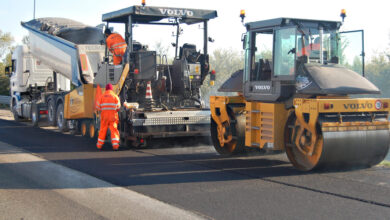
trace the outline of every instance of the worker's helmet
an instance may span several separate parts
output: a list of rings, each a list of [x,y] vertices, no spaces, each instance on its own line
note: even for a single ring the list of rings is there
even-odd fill
[[[106,28],[104,32],[104,34],[110,35],[112,33],[110,29],[108,28]]]
[[[107,90],[113,90],[113,87],[111,83],[108,83],[105,88]]]

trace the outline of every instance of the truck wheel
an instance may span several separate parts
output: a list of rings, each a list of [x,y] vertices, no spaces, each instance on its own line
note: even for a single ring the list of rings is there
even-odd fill
[[[99,132],[100,126],[100,117],[99,119],[98,115],[94,114],[94,117],[91,121],[90,119],[88,131],[89,132],[89,136],[90,138],[95,140],[95,139],[97,140]]]
[[[81,135],[84,137],[89,137],[89,125],[88,121],[84,120],[81,123],[80,127]]]
[[[88,130],[89,138],[94,139],[98,138],[97,137],[97,134],[98,132],[96,124],[94,122],[96,121],[90,121],[89,125],[88,126]]]
[[[65,132],[69,130],[67,123],[67,121],[64,117],[64,107],[63,103],[60,103],[57,107],[56,111],[57,125],[59,129],[61,132]]]
[[[50,126],[56,126],[57,123],[56,118],[56,112],[55,103],[54,99],[50,99],[48,103],[48,122]]]
[[[31,116],[32,126],[35,127],[39,127],[39,119],[40,115],[39,114],[39,110],[38,105],[34,102],[33,104],[32,102],[31,112]]]

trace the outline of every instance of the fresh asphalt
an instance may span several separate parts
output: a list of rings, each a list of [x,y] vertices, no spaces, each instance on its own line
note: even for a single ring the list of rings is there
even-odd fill
[[[101,151],[97,151],[93,140],[40,128],[34,128],[25,123],[4,120],[0,120],[0,141],[26,150],[40,157],[92,176],[118,186],[121,186],[183,209],[214,219],[373,219],[387,219],[390,215],[390,169],[381,167],[359,170],[351,170],[339,172],[328,171],[304,173],[296,170],[289,164],[284,154],[276,155],[255,155],[226,158],[217,155],[210,145],[204,144],[204,140],[195,145],[191,143],[200,140],[178,139],[172,141],[160,140],[152,148],[146,149],[112,151],[108,145]]]
[[[149,197],[125,188],[113,185],[109,183],[91,176],[38,157],[25,151],[24,150],[0,141],[0,211],[1,215],[0,219],[48,219],[52,220],[59,219],[133,219],[170,220],[174,219],[187,220],[201,220],[205,219],[203,216],[168,204]]]

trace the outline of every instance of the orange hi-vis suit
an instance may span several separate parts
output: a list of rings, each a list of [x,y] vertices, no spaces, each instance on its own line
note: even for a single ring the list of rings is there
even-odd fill
[[[120,108],[120,101],[117,95],[110,89],[108,90],[106,89],[105,93],[100,97],[98,105],[97,110],[101,111],[100,124],[100,128],[97,145],[97,149],[101,149],[104,143],[107,134],[107,130],[109,127],[111,134],[111,141],[113,149],[116,150],[119,148],[119,143],[120,141],[119,136],[119,132],[117,126],[118,126],[119,118],[117,113]]]
[[[113,55],[113,61],[114,65],[118,65],[121,64],[122,58],[125,53],[127,46],[126,42],[125,41],[120,34],[115,33],[111,33],[106,39],[106,43],[109,50]]]
[[[319,51],[320,49],[320,44],[318,43],[312,43],[314,44],[310,44],[305,47],[300,50],[302,51],[298,51],[297,56],[300,56],[305,55],[309,57],[310,57],[311,52],[314,51]]]

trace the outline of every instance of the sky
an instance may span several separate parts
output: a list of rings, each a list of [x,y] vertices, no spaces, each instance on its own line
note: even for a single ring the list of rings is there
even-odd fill
[[[239,15],[241,8],[246,11],[245,22],[255,21],[281,17],[287,17],[330,20],[340,20],[340,9],[346,9],[347,16],[342,30],[348,30],[365,29],[365,45],[367,57],[371,57],[376,52],[380,52],[389,47],[390,39],[390,14],[386,1],[373,0],[369,2],[360,0],[338,0],[316,1],[298,0],[292,1],[274,0],[270,1],[250,0],[229,1],[213,0],[146,0],[146,4],[150,6],[180,7],[187,8],[212,9],[218,11],[218,18],[209,21],[209,34],[216,42],[209,44],[209,51],[222,48],[242,49],[241,36],[245,29],[241,22]],[[101,23],[102,14],[114,11],[134,5],[141,5],[141,0],[36,0],[36,17],[63,17],[75,20],[93,26]],[[20,21],[30,21],[33,17],[34,0],[1,0],[0,15],[0,29],[4,32],[10,32],[15,39],[15,45],[20,44],[23,37],[29,33],[20,26]],[[166,28],[164,33],[149,27],[135,27],[135,35],[134,39],[152,48],[159,41],[168,46],[174,39],[172,35],[173,27]],[[181,43],[190,42],[197,36],[201,39],[200,27],[196,25],[184,30]],[[115,26],[114,30],[123,35],[123,26]]]

